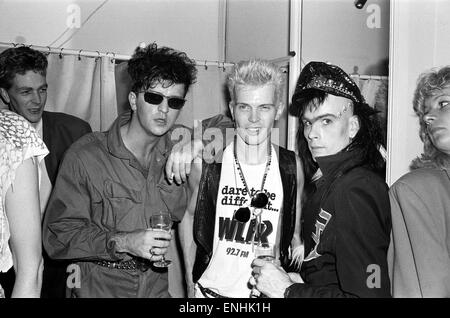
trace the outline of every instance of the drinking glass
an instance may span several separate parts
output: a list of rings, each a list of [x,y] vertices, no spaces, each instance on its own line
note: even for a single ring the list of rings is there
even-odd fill
[[[262,259],[269,262],[274,262],[275,258],[275,251],[274,246],[273,244],[265,243],[259,243],[259,244],[255,246],[255,257],[259,259]]]
[[[261,259],[268,262],[274,263],[276,258],[274,245],[269,243],[263,243],[259,242],[255,247],[254,250],[255,254],[255,258]],[[249,297],[254,298],[265,298],[266,296],[258,291],[254,286]]]
[[[165,211],[158,211],[158,212],[150,216],[150,227],[154,230],[164,231],[169,233],[171,232],[172,224],[173,224],[170,213]],[[154,267],[168,267],[171,263],[171,261],[165,259],[164,255],[162,255],[162,259],[153,263]]]

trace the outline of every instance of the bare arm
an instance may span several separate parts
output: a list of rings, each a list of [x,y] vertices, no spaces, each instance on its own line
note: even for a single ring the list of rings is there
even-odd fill
[[[296,207],[296,211],[295,228],[293,237],[291,242],[292,254],[292,262],[299,271],[303,260],[304,256],[304,246],[301,240],[301,225],[302,203],[302,197],[304,185],[304,178],[303,167],[300,159],[296,154],[297,168],[297,184]]]
[[[188,297],[190,298],[194,297],[194,284],[192,274],[196,253],[197,246],[194,240],[193,230],[195,210],[196,206],[198,191],[202,170],[201,160],[198,158],[192,163],[191,174],[188,180],[190,192],[190,197],[185,215],[180,225],[179,230],[180,240],[183,251],[183,254],[186,272],[185,277],[188,290]]]
[[[10,243],[14,261],[14,266],[16,274],[16,278],[12,294],[12,297],[40,297],[40,292],[42,281],[42,273],[43,267],[41,245],[41,217],[40,213],[37,165],[33,161],[33,159],[26,159],[16,171],[15,181],[6,194],[6,212],[10,227],[11,236]]]
[[[191,163],[198,157],[205,157],[205,151],[207,161],[213,154],[210,150],[221,150],[225,147],[223,140],[227,146],[233,139],[234,133],[228,133],[228,131],[234,132],[234,128],[233,121],[229,118],[223,115],[218,115],[204,120],[200,124],[196,121],[193,128],[193,138],[184,138],[177,144],[173,148],[166,164],[165,172],[170,184],[173,179],[178,184],[185,182],[190,174],[192,166]]]
[[[201,127],[196,120],[194,123],[193,137],[189,136],[189,138],[183,137],[180,142],[174,145],[165,166],[165,171],[167,179],[170,185],[174,181],[178,184],[186,182],[191,172],[192,164],[196,157],[200,157],[203,149],[202,132]]]

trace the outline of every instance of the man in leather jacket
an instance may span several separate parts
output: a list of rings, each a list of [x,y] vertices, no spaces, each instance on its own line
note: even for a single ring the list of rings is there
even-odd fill
[[[259,291],[271,297],[390,297],[390,289],[387,264],[387,252],[390,239],[391,221],[388,188],[384,180],[384,162],[379,150],[382,138],[381,132],[373,109],[367,105],[357,86],[345,72],[336,66],[320,62],[311,62],[301,71],[292,100],[291,111],[301,119],[298,134],[298,150],[305,167],[305,189],[306,201],[303,208],[302,221],[302,240],[304,244],[304,259],[296,281],[279,266],[258,259],[253,262],[254,282]]]
[[[235,127],[234,139],[223,149],[221,142],[213,148],[219,150],[211,157],[206,144],[203,157],[194,160],[188,181],[193,193],[180,230],[184,252],[189,295],[202,298],[252,297],[252,291],[247,282],[251,277],[251,263],[255,256],[255,245],[274,245],[277,262],[281,262],[282,266],[289,266],[289,249],[300,246],[298,227],[299,221],[300,200],[303,184],[303,177],[301,165],[297,159],[295,153],[274,145],[270,140],[274,123],[281,115],[284,107],[281,98],[282,80],[279,68],[263,60],[250,60],[238,63],[228,76],[227,83],[231,98],[229,106]],[[202,122],[203,128],[218,127],[217,133],[223,133],[226,126],[230,127],[232,122],[223,116],[217,116]],[[254,199],[262,193],[267,195],[268,202],[263,206],[258,206]],[[241,211],[247,211],[247,220],[242,220],[236,216]],[[223,138],[214,138],[216,143]]]

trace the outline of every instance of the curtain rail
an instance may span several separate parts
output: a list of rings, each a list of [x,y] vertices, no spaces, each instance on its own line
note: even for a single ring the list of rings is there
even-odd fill
[[[103,56],[111,57],[118,60],[129,60],[132,56],[128,55],[117,54],[113,52],[104,52],[84,50],[82,49],[78,50],[61,48],[57,48],[46,46],[40,46],[20,44],[0,42],[0,47],[8,47],[27,46],[39,51],[46,53],[62,54],[67,55],[74,55],[88,57],[105,57]],[[217,61],[203,60],[198,60],[194,59],[198,67],[199,66],[216,66],[224,68],[234,66],[236,63],[228,62]],[[295,52],[289,52],[289,56],[272,59],[269,61],[275,64],[280,64],[281,66],[288,65],[291,58],[295,56]]]
[[[351,78],[366,79],[382,80],[386,80],[390,78],[387,76],[368,75],[351,74],[350,75]]]
[[[86,57],[102,57],[106,56],[118,60],[128,60],[132,57],[129,55],[117,54],[113,52],[104,52],[84,50],[82,49],[78,50],[61,48],[56,48],[45,46],[41,46],[29,45],[10,43],[0,42],[0,47],[8,47],[27,46],[39,51],[46,53],[50,53],[68,55],[74,55]],[[234,65],[234,63],[218,61],[199,60],[195,60],[197,66],[208,66],[229,67]]]
[[[290,62],[290,59],[296,55],[297,54],[293,51],[290,51],[288,55],[288,56],[277,58],[269,60],[271,62],[275,64],[277,64],[281,66],[288,66]]]

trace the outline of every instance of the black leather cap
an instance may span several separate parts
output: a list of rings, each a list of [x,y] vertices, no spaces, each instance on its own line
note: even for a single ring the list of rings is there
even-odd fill
[[[321,62],[309,62],[302,70],[298,79],[292,99],[291,112],[296,112],[298,105],[296,102],[306,90],[314,89],[321,90],[333,95],[347,98],[358,104],[365,104],[365,100],[355,82],[350,77],[350,76],[337,66]]]

